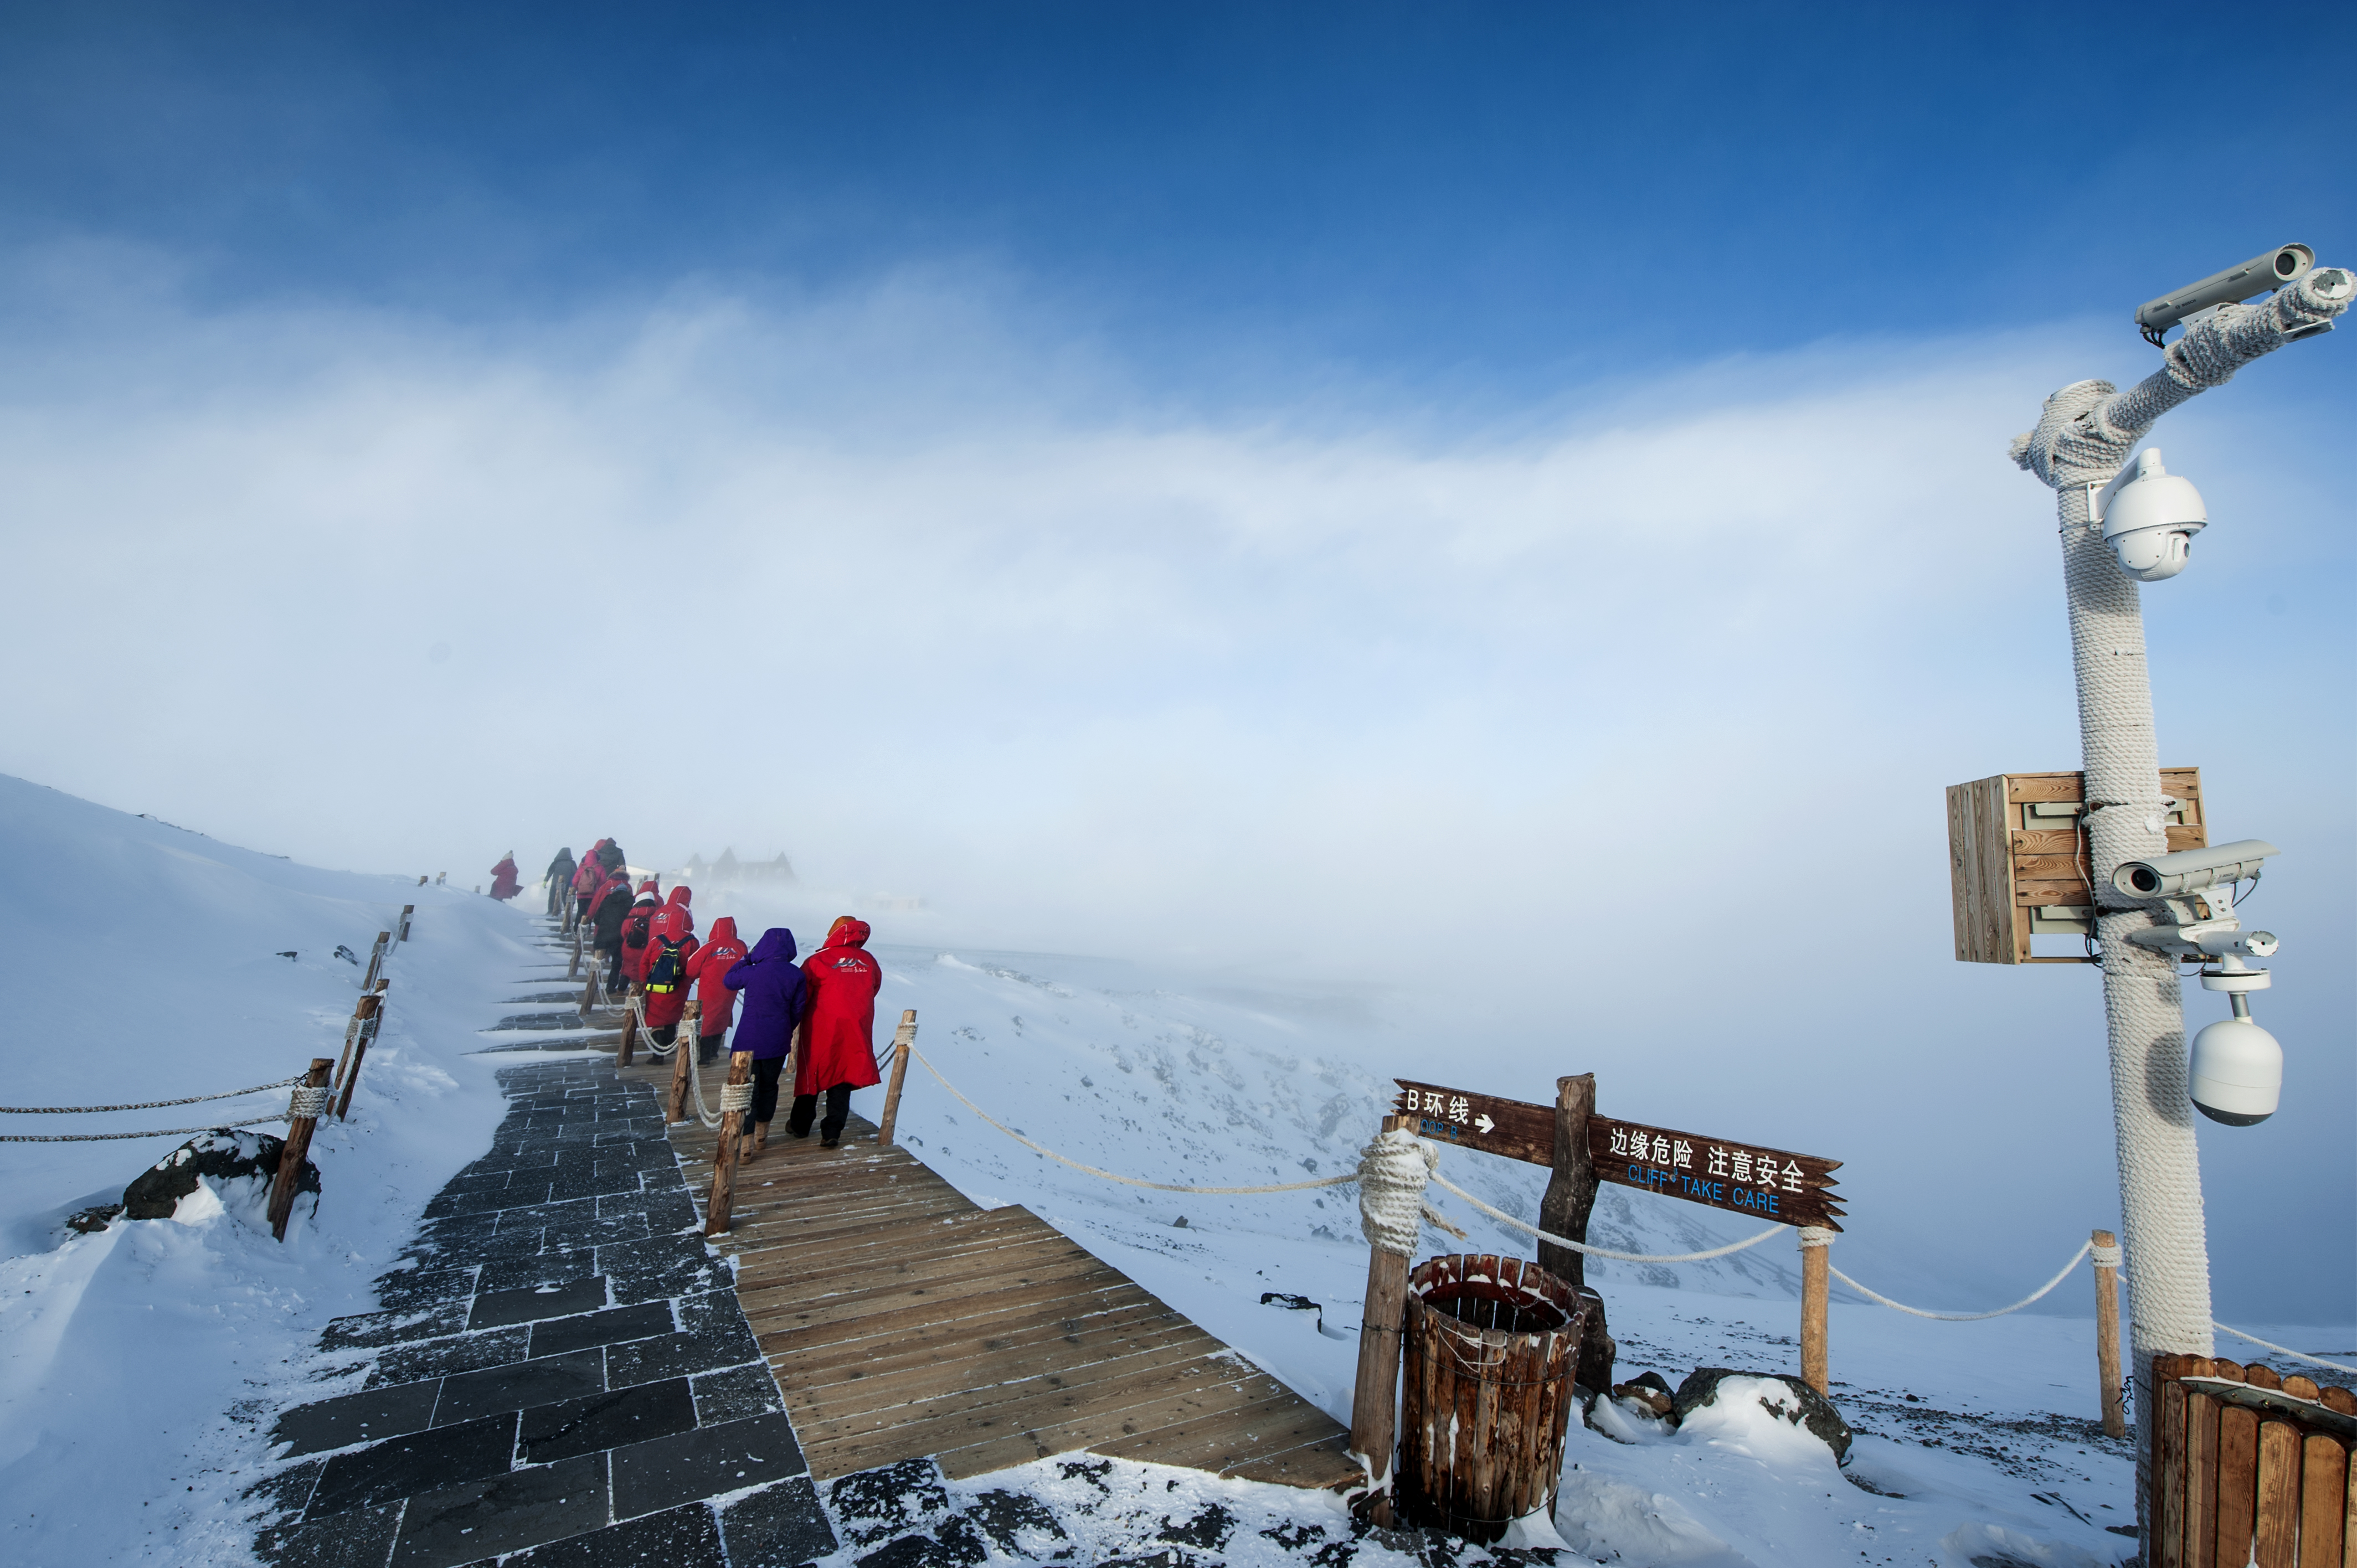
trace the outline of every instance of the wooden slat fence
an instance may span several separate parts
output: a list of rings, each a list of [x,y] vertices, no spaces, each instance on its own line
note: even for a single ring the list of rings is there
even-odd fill
[[[2357,1568],[2357,1475],[2352,1475],[2351,1450],[2357,1445],[2357,1396],[2345,1387],[2321,1387],[2304,1376],[2281,1377],[2267,1367],[2199,1356],[2162,1355],[2154,1361],[2155,1428],[2149,1523],[2155,1536],[2147,1563],[2167,1568]]]

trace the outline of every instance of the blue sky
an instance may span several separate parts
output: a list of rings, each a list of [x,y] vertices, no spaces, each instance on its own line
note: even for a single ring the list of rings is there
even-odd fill
[[[1886,1278],[1996,1301],[2023,1233],[2077,1234],[2114,1212],[2099,1008],[2085,973],[1953,962],[1941,788],[1990,773],[2072,768],[2078,751],[2050,496],[2002,456],[2056,385],[2154,367],[2128,318],[2139,302],[2288,239],[2354,260],[2342,13],[2091,12],[2065,7],[0,7],[0,522],[36,674],[0,683],[0,770],[324,865],[470,872],[613,832],[642,860],[790,852],[815,888],[926,899],[890,939],[1111,954],[1376,998],[1371,1055],[1429,1046],[1417,1016],[1479,1047],[1494,1090],[1602,1064],[1627,1114],[1830,1154],[1882,1193]],[[2202,766],[2215,831],[2285,845],[2257,911],[2285,940],[2261,1016],[2287,1040],[2296,1090],[2274,1123],[2204,1140],[2227,1309],[2345,1317],[2357,1288],[2345,1204],[2357,1067],[2350,599],[2357,332],[2291,348],[2169,417],[2155,438],[2212,508],[2190,571],[2146,593],[2165,760]],[[1993,1137],[2042,1153],[1973,1186]]]
[[[2117,321],[2140,299],[2289,236],[2345,252],[2355,204],[2330,129],[2346,119],[2349,22],[2330,8],[2237,20],[2209,7],[1679,5],[749,5],[669,8],[590,5],[10,5],[0,64],[0,230],[17,244],[93,234],[161,246],[184,262],[191,296],[215,303],[301,295],[409,306],[488,320],[561,311],[705,275],[744,289],[824,289],[912,262],[969,264],[1106,336],[1153,381],[1266,396],[1272,371],[1317,370],[1523,400],[1631,362],[1780,350],[1836,336],[1968,332],[2081,315]]]

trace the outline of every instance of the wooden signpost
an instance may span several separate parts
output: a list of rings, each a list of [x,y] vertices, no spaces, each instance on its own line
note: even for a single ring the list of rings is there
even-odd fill
[[[1541,1208],[1540,1228],[1584,1243],[1596,1183],[1609,1181],[1729,1211],[1838,1232],[1844,1213],[1833,1175],[1840,1161],[1596,1115],[1593,1075],[1559,1079],[1557,1106],[1547,1107],[1426,1082],[1399,1079],[1398,1114],[1412,1117],[1419,1136],[1547,1167],[1555,1174]],[[1823,1393],[1828,1382],[1825,1338],[1827,1281],[1823,1246],[1803,1249],[1803,1374]],[[1597,1392],[1609,1391],[1612,1351],[1599,1300],[1594,1304],[1591,1342],[1582,1348],[1580,1382]],[[1580,1254],[1543,1241],[1539,1247],[1541,1265],[1587,1294]]]

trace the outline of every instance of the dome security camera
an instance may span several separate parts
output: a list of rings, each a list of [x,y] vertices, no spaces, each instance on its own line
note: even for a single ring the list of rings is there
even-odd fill
[[[2112,548],[2125,574],[2139,581],[2161,581],[2177,575],[2189,562],[2190,538],[2207,525],[2206,507],[2191,481],[2167,472],[2158,448],[2147,448],[2099,491],[2090,487],[2090,521],[2101,525],[2104,543]]]
[[[2270,976],[2266,970],[2252,970],[2230,956],[2201,976],[2203,988],[2228,993],[2234,1016],[2205,1026],[2192,1039],[2189,1059],[2189,1092],[2195,1108],[2212,1120],[2232,1126],[2251,1126],[2266,1120],[2278,1108],[2283,1073],[2283,1051],[2274,1036],[2251,1019],[2247,993],[2270,986]]]

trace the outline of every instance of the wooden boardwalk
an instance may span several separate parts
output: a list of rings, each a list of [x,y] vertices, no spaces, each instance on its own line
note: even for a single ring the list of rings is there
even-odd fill
[[[1311,1488],[1358,1483],[1342,1426],[1022,1207],[982,1210],[901,1149],[878,1150],[873,1127],[855,1117],[838,1151],[787,1136],[781,1114],[770,1150],[737,1168],[733,1230],[717,1244],[738,1259],[738,1293],[818,1480],[930,1455],[954,1478],[1079,1450]],[[694,1120],[670,1129],[700,1211],[708,1192],[715,1135]],[[642,1060],[624,1074],[668,1085],[669,1065]],[[705,1094],[716,1104],[719,1071],[707,1070]]]

